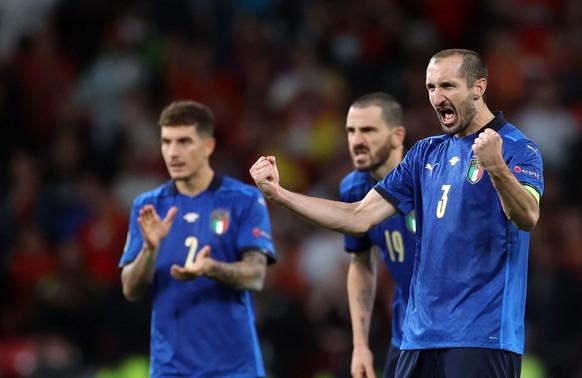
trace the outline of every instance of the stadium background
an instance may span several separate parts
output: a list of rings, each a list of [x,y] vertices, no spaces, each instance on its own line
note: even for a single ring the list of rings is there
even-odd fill
[[[440,49],[454,47],[473,48],[485,57],[490,69],[488,104],[500,110],[538,144],[544,156],[546,185],[539,224],[532,234],[524,377],[582,377],[582,43],[582,2],[578,0],[365,0],[359,1],[285,0],[82,0],[1,0],[0,13],[0,377],[141,377],[147,368],[149,309],[147,302],[132,305],[122,299],[117,264],[124,244],[128,209],[134,196],[168,179],[160,156],[157,117],[162,107],[173,99],[192,98],[208,104],[216,114],[219,147],[211,161],[218,170],[250,183],[248,168],[260,154],[276,154],[286,187],[307,193],[336,199],[339,180],[351,167],[345,141],[344,116],[350,101],[369,91],[388,91],[404,103],[408,143],[441,132],[424,90],[424,70],[431,55]],[[265,290],[257,296],[258,326],[270,377],[349,377],[351,338],[345,283],[348,258],[339,235],[321,231],[281,210],[272,207],[272,221],[279,262],[269,269]],[[388,297],[379,296],[370,340],[381,370],[389,334]],[[390,286],[383,270],[379,285]]]

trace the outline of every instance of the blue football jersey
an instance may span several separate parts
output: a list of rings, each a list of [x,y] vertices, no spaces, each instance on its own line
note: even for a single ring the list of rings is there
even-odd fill
[[[119,266],[126,265],[135,259],[142,248],[143,240],[137,221],[139,211],[145,204],[152,204],[162,219],[173,205],[179,209],[168,235],[160,245],[152,288],[151,351],[150,372],[152,377],[165,376],[206,377],[265,377],[265,372],[255,326],[254,297],[250,291],[239,291],[205,277],[186,282],[177,281],[169,274],[172,264],[184,265],[189,253],[195,253],[208,244],[211,248],[210,255],[213,259],[224,262],[235,262],[241,260],[241,254],[249,250],[260,250],[266,254],[271,263],[276,258],[271,235],[271,226],[265,199],[257,188],[228,177],[216,174],[209,188],[193,197],[180,194],[172,181],[136,198],[131,214],[127,241]]]
[[[517,228],[504,214],[499,197],[486,171],[477,162],[471,149],[478,133],[462,138],[445,135],[427,138],[417,142],[404,158],[403,162],[374,188],[404,214],[415,209],[419,253],[415,255],[415,266],[411,286],[411,293],[405,322],[402,349],[469,347],[500,349],[522,354],[524,349],[524,322],[529,242],[530,234]],[[505,161],[519,182],[543,195],[543,178],[542,159],[538,147],[514,126],[506,121],[501,113],[497,113],[495,119],[486,126],[498,132],[503,140],[502,152]]]
[[[399,348],[402,341],[402,331],[409,294],[410,285],[413,268],[415,248],[415,229],[414,212],[410,212],[407,216],[397,215],[385,221],[368,231],[365,235],[358,237],[344,235],[344,242],[345,250],[352,253],[366,250],[377,245],[381,256],[396,284],[396,287],[392,303],[392,336],[391,343]],[[353,171],[342,180],[339,187],[340,199],[344,202],[355,202],[360,200],[376,185],[376,181],[368,173]]]

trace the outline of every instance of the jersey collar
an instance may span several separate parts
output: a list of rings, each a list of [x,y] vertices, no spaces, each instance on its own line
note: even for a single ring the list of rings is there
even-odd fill
[[[485,130],[485,129],[490,128],[497,132],[506,124],[507,124],[507,120],[504,117],[503,112],[499,111],[494,111],[495,118],[476,132],[477,135]]]
[[[223,175],[219,173],[215,172],[214,176],[207,189],[208,190],[215,191],[219,189],[223,182]],[[164,192],[169,196],[175,196],[179,194],[179,193],[176,187],[174,180],[170,180],[167,184],[165,189]]]

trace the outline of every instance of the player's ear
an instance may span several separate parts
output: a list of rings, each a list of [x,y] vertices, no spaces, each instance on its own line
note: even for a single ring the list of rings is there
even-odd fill
[[[214,151],[216,146],[216,139],[213,137],[209,137],[204,140],[205,147],[206,149],[206,153],[207,157],[210,157]]]
[[[474,84],[472,88],[473,90],[473,97],[475,101],[484,96],[486,90],[487,84],[487,80],[484,78],[482,78],[477,80]]]
[[[401,126],[397,126],[392,129],[392,145],[394,148],[399,147],[404,144],[405,132],[405,128]]]

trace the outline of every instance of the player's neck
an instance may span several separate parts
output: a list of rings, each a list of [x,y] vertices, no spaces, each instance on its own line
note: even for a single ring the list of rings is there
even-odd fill
[[[370,172],[371,176],[378,182],[382,179],[402,161],[404,154],[404,148],[400,147],[393,150],[388,158],[385,163],[380,166],[376,169]]]
[[[209,165],[202,168],[195,173],[191,176],[185,179],[175,180],[175,184],[178,192],[184,195],[190,196],[194,196],[204,191],[209,187],[211,183],[215,173],[213,169]]]
[[[495,118],[495,116],[484,103],[482,106],[477,107],[477,112],[471,123],[464,133],[459,134],[458,137],[463,137],[474,134],[481,129]]]

